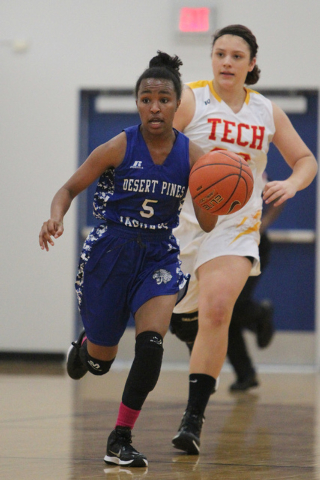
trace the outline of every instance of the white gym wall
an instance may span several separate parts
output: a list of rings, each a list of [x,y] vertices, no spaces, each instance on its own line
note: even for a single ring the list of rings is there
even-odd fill
[[[0,352],[64,353],[73,337],[75,303],[74,284],[76,265],[76,201],[65,218],[65,232],[49,253],[41,251],[38,244],[38,235],[42,222],[48,218],[51,199],[56,191],[76,169],[78,158],[79,89],[89,88],[132,88],[136,80],[158,49],[180,56],[184,63],[182,74],[185,81],[211,77],[210,41],[181,41],[174,31],[173,0],[63,0],[1,0],[0,5],[0,48],[1,70],[0,105],[1,211],[1,317]],[[217,29],[232,23],[244,23],[256,34],[259,46],[258,64],[262,71],[261,79],[256,88],[307,88],[320,89],[320,63],[318,59],[320,4],[319,0],[233,0],[229,1],[217,0],[211,3],[215,6]],[[185,348],[168,338],[167,350]],[[316,364],[320,361],[319,349],[315,348],[313,357]],[[202,4],[198,0],[194,0],[193,5]]]

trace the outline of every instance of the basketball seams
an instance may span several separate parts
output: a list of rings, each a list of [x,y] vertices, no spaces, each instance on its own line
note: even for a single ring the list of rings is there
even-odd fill
[[[222,154],[230,159],[231,159],[241,164],[242,165],[244,160],[237,154],[233,154],[236,155],[237,155],[238,158],[235,158],[229,154],[225,153],[227,152],[221,151],[219,152],[222,153]]]
[[[214,214],[221,215],[226,215],[236,212],[248,202],[252,194],[254,181],[252,172],[246,161],[236,153],[232,152],[218,150],[209,152],[199,159],[193,167],[190,173],[189,189],[194,201],[202,208]],[[207,171],[202,169],[207,167]],[[214,193],[215,197],[211,197]]]
[[[198,166],[195,164],[192,170],[191,174],[192,176],[192,173],[202,168],[204,168],[210,166],[218,166],[216,167],[223,166],[227,166],[232,167],[236,169],[243,170],[242,166],[235,165],[222,162],[223,163],[219,163],[213,162],[215,163],[207,163],[204,165],[198,165]]]
[[[213,183],[212,183],[202,190],[196,195],[192,198],[196,199],[199,195],[201,195],[214,186],[219,183],[223,181],[229,177],[236,176],[238,177],[238,180],[236,184],[235,188],[232,193],[233,196],[235,190],[237,187],[239,183],[239,179],[242,178],[239,174],[235,173],[231,173],[229,174],[228,174],[224,177],[218,178],[220,179]],[[228,198],[227,202],[229,200]]]
[[[240,163],[240,166],[223,162],[219,163],[215,162],[211,163],[207,163],[204,165],[198,165],[197,167],[197,163],[194,165],[190,174],[190,178],[195,172],[197,172],[199,169],[214,166],[220,167],[218,166],[227,166],[235,168],[235,169],[239,169],[240,172],[242,172],[247,175],[253,180],[253,175],[249,166],[247,164],[247,166],[249,170],[243,168],[243,163]]]
[[[242,176],[238,174],[234,173],[231,174],[229,174],[224,177],[220,178],[217,182],[211,184],[204,189],[197,195],[193,197],[195,201],[195,199],[199,197],[198,196],[203,194],[208,190],[217,184],[224,181],[227,178],[232,176],[236,176],[239,178],[238,179],[232,191],[229,195],[224,201],[219,208],[215,210],[215,213],[217,213],[228,204],[235,193],[238,187],[240,180],[242,179],[244,180]],[[245,199],[245,203],[247,202],[248,192],[248,188],[246,180],[245,182],[246,190]]]

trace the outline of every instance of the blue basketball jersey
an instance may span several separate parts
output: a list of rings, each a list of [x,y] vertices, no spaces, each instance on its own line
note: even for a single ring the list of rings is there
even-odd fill
[[[127,145],[125,156],[122,163],[118,167],[109,169],[100,177],[94,197],[94,214],[97,218],[123,225],[127,227],[154,230],[166,229],[171,230],[179,224],[179,214],[182,207],[187,190],[190,170],[189,155],[189,138],[176,130],[176,140],[168,156],[161,166],[154,163],[144,139],[140,131],[140,124],[126,129]]]

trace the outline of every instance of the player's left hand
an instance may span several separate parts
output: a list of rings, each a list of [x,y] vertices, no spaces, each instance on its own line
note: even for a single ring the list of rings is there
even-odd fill
[[[274,201],[274,206],[278,206],[282,204],[287,200],[295,196],[297,189],[293,182],[289,180],[282,181],[274,181],[268,182],[265,186],[263,193],[263,200],[268,204]]]

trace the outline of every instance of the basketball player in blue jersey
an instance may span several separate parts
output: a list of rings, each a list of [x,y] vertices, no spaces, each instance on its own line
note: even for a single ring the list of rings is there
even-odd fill
[[[180,102],[182,87],[179,69],[182,63],[178,57],[172,57],[158,50],[158,55],[151,59],[149,66],[138,79],[135,90],[137,107],[142,123],[129,128],[93,151],[84,163],[56,194],[51,205],[51,218],[42,225],[39,237],[40,248],[48,250],[63,233],[63,219],[73,199],[99,177],[94,200],[94,214],[102,222],[91,231],[83,246],[76,283],[76,289],[84,330],[70,348],[67,357],[67,372],[72,379],[79,379],[89,372],[95,375],[102,375],[108,372],[116,356],[119,342],[126,328],[130,315],[134,315],[136,334],[135,357],[126,382],[115,427],[108,439],[105,462],[132,467],[144,467],[148,465],[146,457],[131,446],[131,432],[149,392],[153,390],[160,374],[163,352],[163,339],[168,329],[173,308],[185,294],[189,278],[180,270],[179,247],[171,231],[179,224],[179,214],[187,191],[190,169],[204,151],[172,127],[173,119]],[[211,231],[218,219],[195,206],[198,221],[206,231]]]

